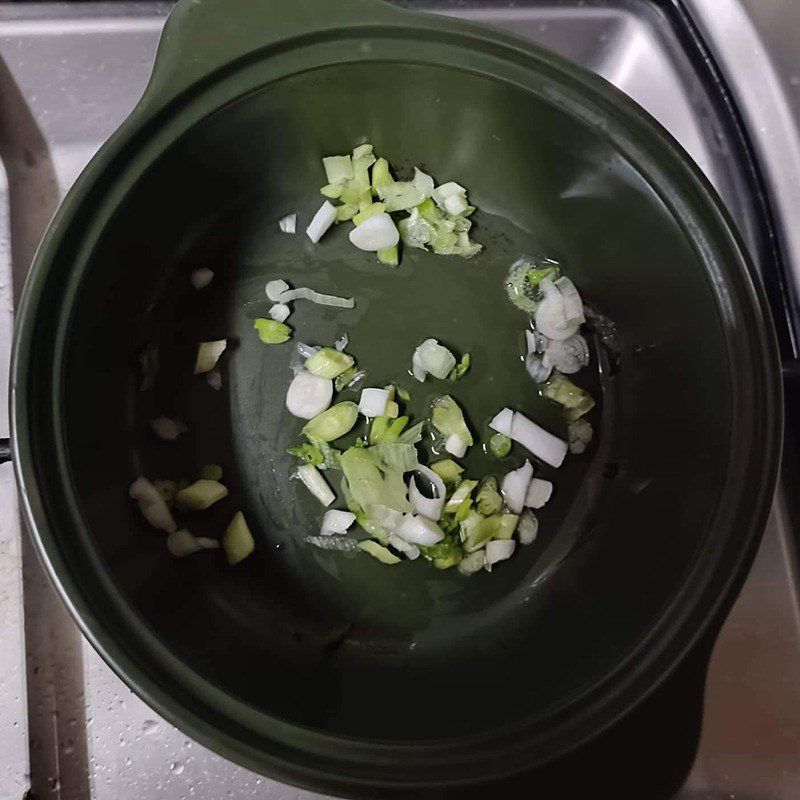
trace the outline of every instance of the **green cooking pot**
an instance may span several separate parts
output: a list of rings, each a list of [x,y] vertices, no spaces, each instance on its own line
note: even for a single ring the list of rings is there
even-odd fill
[[[721,203],[695,165],[659,125],[606,82],[512,36],[443,18],[415,14],[377,0],[253,2],[249,0],[183,0],[166,23],[151,82],[135,111],[86,168],[58,212],[37,254],[19,310],[12,370],[13,448],[25,512],[48,572],[86,635],[123,680],[168,720],[226,757],[283,781],[334,793],[372,797],[384,789],[407,795],[495,779],[553,759],[602,730],[648,694],[732,600],[755,550],[772,495],[781,441],[781,394],[774,336],[759,281]],[[352,350],[375,386],[396,378],[420,340],[431,335],[473,354],[473,372],[456,387],[481,438],[490,415],[508,404],[551,426],[557,423],[516,360],[525,318],[505,300],[503,282],[509,265],[523,254],[561,260],[593,310],[592,390],[601,400],[592,420],[598,434],[590,450],[558,470],[555,498],[541,514],[539,539],[493,572],[469,578],[413,561],[389,569],[370,558],[319,551],[301,540],[319,526],[320,508],[289,475],[299,426],[283,408],[292,344],[265,348],[252,332],[252,317],[263,315],[265,280],[277,277],[358,300],[353,312],[298,303],[291,321],[296,340],[329,343],[348,331]],[[305,237],[280,234],[276,219],[297,210],[302,226],[320,203],[321,155],[345,152],[366,139],[403,171],[418,163],[440,179],[462,181],[478,207],[474,232],[485,251],[471,261],[406,251],[396,271],[351,248],[341,227],[314,246]],[[176,561],[126,496],[132,478],[193,476],[208,462],[221,464],[232,495],[193,522],[194,533],[218,536],[236,510],[243,509],[256,538],[256,553],[233,569],[212,551]],[[229,338],[219,393],[191,374],[197,341]],[[190,431],[172,446],[149,436],[147,420],[163,414],[183,418]],[[136,356],[156,344],[161,362],[154,388],[140,391]],[[199,266],[214,269],[215,281],[203,293],[192,290],[188,275]],[[474,474],[499,467],[476,448],[466,464]],[[412,412],[421,415],[434,387],[416,387]]]

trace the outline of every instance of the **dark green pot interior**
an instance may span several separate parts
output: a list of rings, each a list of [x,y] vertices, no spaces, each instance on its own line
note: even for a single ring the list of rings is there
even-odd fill
[[[552,713],[630,655],[671,601],[693,560],[724,474],[731,420],[725,348],[713,288],[671,215],[640,175],[600,138],[552,106],[486,79],[454,71],[392,66],[373,66],[369,80],[347,66],[308,73],[257,92],[204,120],[160,159],[119,209],[96,251],[74,313],[65,382],[70,462],[88,527],[114,581],[159,637],[194,669],[254,707],[294,722],[352,736],[403,740],[471,734]],[[283,407],[293,343],[266,348],[252,330],[252,317],[266,315],[265,282],[273,277],[358,299],[355,311],[339,311],[297,301],[291,323],[297,340],[330,344],[345,331],[371,386],[397,379],[413,391],[416,413],[445,385],[431,381],[418,386],[407,374],[414,346],[431,335],[474,357],[472,372],[452,389],[484,442],[489,417],[508,404],[562,432],[556,408],[539,398],[519,359],[519,341],[527,319],[507,301],[503,283],[510,264],[525,253],[561,260],[589,303],[615,323],[625,347],[620,370],[606,378],[605,412],[591,415],[600,443],[556,473],[555,500],[541,513],[540,539],[493,573],[469,579],[416,562],[388,569],[369,558],[322,552],[301,542],[317,530],[323,509],[291,475],[293,460],[283,452],[298,440],[300,425]],[[320,202],[321,155],[347,151],[366,137],[402,171],[420,163],[440,180],[461,180],[478,206],[476,235],[486,252],[469,261],[406,250],[399,270],[386,269],[348,244],[345,224],[312,246],[302,229]],[[191,478],[208,462],[222,464],[232,497],[187,520],[194,533],[218,537],[235,511],[242,508],[256,535],[257,554],[233,570],[211,552],[176,562],[125,496],[133,476]],[[233,342],[223,362],[224,388],[218,393],[192,371],[196,342],[225,337]],[[138,392],[134,355],[151,340],[160,345],[161,365],[154,391]],[[190,431],[173,445],[151,435],[147,420],[162,414],[183,418]],[[523,462],[521,447],[500,464],[474,449],[468,462],[476,473],[505,471]],[[211,288],[197,293],[189,283],[190,271],[200,266],[216,271]],[[300,235],[280,234],[278,217],[299,210]],[[594,350],[591,374],[579,377],[595,390],[601,354]]]
[[[751,547],[756,522],[731,520],[747,481],[761,494],[772,467],[745,464],[736,448],[751,444],[762,424],[770,442],[779,426],[775,402],[754,395],[775,379],[771,338],[735,241],[691,170],[663,190],[623,153],[612,134],[567,109],[556,91],[534,92],[457,68],[374,63],[309,70],[266,86],[205,117],[159,156],[120,201],[75,281],[74,303],[60,310],[62,280],[81,245],[80,215],[64,237],[62,278],[54,251],[35,326],[40,339],[50,334],[47,302],[66,333],[54,367],[32,365],[28,391],[43,398],[31,412],[32,457],[51,527],[68,518],[72,490],[79,510],[70,535],[40,535],[95,638],[117,652],[117,668],[174,720],[201,718],[186,726],[245,763],[317,786],[320,781],[264,759],[278,718],[305,729],[373,742],[415,743],[518,730],[543,734],[599,696],[613,695],[650,657],[656,630],[677,649],[694,636]],[[483,442],[489,417],[507,404],[564,433],[558,409],[539,397],[518,356],[526,318],[506,301],[504,282],[509,265],[524,254],[561,261],[590,306],[614,327],[592,337],[592,366],[577,378],[600,400],[590,419],[598,435],[588,452],[555,471],[540,465],[537,473],[556,482],[555,498],[540,514],[540,538],[493,572],[468,578],[415,561],[388,568],[367,557],[323,552],[301,542],[318,529],[322,509],[295,480],[285,448],[297,441],[301,424],[283,408],[293,343],[267,348],[252,331],[252,319],[266,312],[265,282],[274,278],[357,299],[354,311],[333,310],[298,301],[290,321],[296,341],[330,343],[345,332],[371,386],[397,380],[412,391],[417,416],[435,394],[451,388]],[[366,138],[405,176],[414,164],[468,187],[476,206],[474,237],[486,250],[472,261],[405,250],[399,269],[388,269],[348,244],[346,223],[313,246],[302,231],[321,201],[321,156],[346,152]],[[256,539],[256,553],[233,569],[218,551],[175,560],[126,495],[133,478],[192,478],[209,462],[221,464],[231,497],[185,521],[195,534],[219,537],[236,510],[243,509]],[[473,357],[473,370],[457,385],[417,384],[406,374],[414,346],[430,335]],[[229,338],[219,393],[192,372],[197,341]],[[162,361],[154,389],[140,392],[136,354],[155,341]],[[182,418],[190,431],[175,444],[155,440],[146,421],[161,414]],[[524,460],[520,447],[500,463],[473,447],[468,471],[504,473]],[[195,292],[188,277],[199,266],[215,270],[212,286]],[[679,161],[659,135],[648,128],[666,171]],[[279,234],[278,218],[299,211],[299,235]],[[52,435],[63,452],[62,475],[51,472]],[[46,425],[48,390],[59,422]],[[533,763],[544,754],[531,745],[523,759]],[[53,500],[56,482],[66,484],[65,499]],[[673,194],[688,192],[678,212]]]

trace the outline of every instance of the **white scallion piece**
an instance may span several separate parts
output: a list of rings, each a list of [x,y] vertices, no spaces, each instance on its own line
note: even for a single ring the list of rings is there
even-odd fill
[[[549,341],[542,356],[542,362],[544,366],[554,368],[564,374],[573,374],[589,364],[590,356],[589,349],[585,338],[578,333],[566,339]]]
[[[334,509],[325,512],[323,516],[320,533],[322,535],[344,534],[350,527],[356,519],[356,515],[348,511]]]
[[[520,514],[524,507],[527,494],[530,483],[533,476],[533,467],[527,459],[525,464],[521,467],[506,474],[501,485],[501,493],[509,509],[515,514]]]
[[[333,396],[333,382],[329,379],[320,378],[306,371],[300,371],[294,378],[290,384],[287,392],[285,404],[291,414],[300,418],[310,420],[329,407]]]
[[[520,413],[515,411],[513,419],[510,437],[525,447],[533,454],[551,466],[557,468],[562,464],[568,450],[568,444],[547,431]]]
[[[278,322],[283,323],[290,315],[291,311],[288,305],[281,303],[276,303],[270,308],[268,313],[270,318]]]
[[[289,234],[296,234],[297,213],[293,213],[285,216],[279,220],[279,227],[281,232]]]
[[[273,303],[280,302],[280,299],[284,293],[290,289],[289,284],[285,281],[281,279],[274,279],[266,283],[265,291],[267,296]]]
[[[375,388],[366,388],[361,391],[359,403],[359,410],[365,417],[372,418],[384,416],[389,399],[389,391],[385,389]]]
[[[345,333],[337,339],[334,343],[334,348],[340,352],[345,350],[349,343],[349,337],[347,333]]]
[[[539,524],[538,519],[530,510],[526,509],[520,516],[518,522],[516,531],[520,544],[525,545],[533,543],[537,537]]]
[[[308,463],[297,468],[296,476],[320,502],[324,506],[329,506],[335,499],[335,495],[328,485],[320,472],[313,466]]]
[[[190,279],[193,287],[197,290],[201,290],[210,284],[214,277],[214,272],[207,268],[200,268],[192,271]]]
[[[550,339],[557,340],[564,340],[577,333],[584,319],[582,303],[576,289],[569,279],[563,278],[554,283],[550,278],[544,278],[541,282],[540,286],[544,295],[535,312],[535,324],[540,333]]]
[[[184,557],[205,549],[218,549],[220,545],[219,541],[204,537],[195,537],[188,529],[183,529],[172,532],[168,535],[166,540],[167,546],[171,554],[176,557]]]
[[[395,534],[391,534],[388,539],[388,545],[399,552],[403,554],[410,560],[414,560],[419,557],[420,553],[419,547],[413,544],[407,542]]]
[[[460,573],[465,576],[471,576],[485,567],[485,551],[482,549],[474,552],[462,559],[457,568]]]
[[[504,408],[489,422],[489,427],[499,433],[510,438],[512,427],[514,412],[508,408]]]
[[[132,483],[129,489],[129,494],[132,499],[136,500],[143,516],[150,525],[160,530],[171,533],[177,530],[177,526],[168,507],[161,494],[150,481],[142,476]]]
[[[353,308],[355,304],[354,299],[323,294],[306,287],[291,289],[284,280],[274,280],[267,283],[266,290],[267,297],[274,303],[286,303],[296,300],[307,300],[322,305],[344,308]]]
[[[309,224],[306,230],[307,235],[313,243],[318,243],[321,238],[328,229],[332,226],[336,219],[337,213],[336,208],[326,199]]]
[[[509,559],[514,553],[517,543],[513,540],[493,540],[487,543],[485,550],[485,565],[487,570],[491,572],[491,567],[498,562]]]
[[[489,424],[490,428],[511,438],[524,446],[534,455],[550,465],[557,468],[562,464],[568,450],[567,443],[553,435],[520,413],[505,408],[492,419]]]
[[[218,369],[214,369],[206,374],[206,381],[214,390],[219,391],[222,387],[222,378],[221,374]]]
[[[452,434],[446,438],[444,447],[446,451],[457,458],[462,458],[466,453],[469,444],[456,434]]]
[[[417,189],[417,190],[421,192],[424,198],[431,197],[435,189],[434,179],[429,175],[415,167],[414,176],[412,182]]]
[[[438,474],[429,468],[421,464],[416,467],[415,473],[419,473],[430,484],[434,497],[430,498],[422,494],[417,483],[417,475],[413,474],[409,480],[409,499],[415,512],[420,515],[435,522],[441,518],[445,504],[446,492],[444,481]]]
[[[226,348],[227,344],[227,339],[205,342],[201,342],[198,347],[194,372],[196,374],[208,373],[215,367],[219,358]]]
[[[412,358],[412,373],[417,380],[423,382],[428,373],[439,379],[446,379],[456,363],[456,358],[449,350],[433,338],[429,338],[417,347]]]
[[[526,507],[537,509],[541,508],[550,500],[553,490],[553,484],[549,481],[537,478],[533,478],[530,483],[527,492],[524,503]]]
[[[350,231],[349,238],[351,243],[359,249],[370,252],[374,252],[396,246],[399,241],[399,232],[393,220],[389,214],[384,212],[372,216]]]
[[[432,193],[432,197],[439,207],[454,216],[458,216],[468,209],[468,203],[466,197],[466,189],[455,182],[448,182],[436,188]]]
[[[418,545],[427,546],[435,544],[444,538],[444,533],[436,523],[422,516],[410,514],[406,514],[396,532],[398,536],[407,542]]]
[[[404,515],[402,511],[397,510],[381,504],[369,505],[366,510],[370,518],[387,530],[391,532],[396,530],[402,524]]]
[[[188,430],[187,426],[180,420],[168,418],[163,416],[150,420],[149,424],[156,435],[160,438],[167,441],[173,441]]]

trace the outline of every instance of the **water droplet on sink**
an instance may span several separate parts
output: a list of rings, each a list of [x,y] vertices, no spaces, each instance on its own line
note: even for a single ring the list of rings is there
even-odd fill
[[[184,765],[181,761],[177,761],[170,764],[170,769],[174,774],[179,775],[184,771]]]
[[[142,732],[147,735],[149,735],[157,732],[159,728],[159,722],[155,720],[149,719],[145,720],[142,726]]]

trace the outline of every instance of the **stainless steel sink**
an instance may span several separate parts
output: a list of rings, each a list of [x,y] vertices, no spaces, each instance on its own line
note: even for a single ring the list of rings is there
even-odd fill
[[[20,528],[10,468],[0,473],[0,503],[5,512],[0,533],[0,800],[21,797],[30,783],[36,798],[186,798],[261,797],[302,800],[318,796],[263,779],[207,751],[162,720],[127,689],[84,640],[48,584]],[[0,179],[0,203],[7,212],[0,217],[0,370],[6,374],[13,308],[35,248],[60,199],[90,157],[133,107],[147,80],[161,26],[171,4],[155,2],[25,3],[0,6],[0,153],[6,176]],[[784,483],[778,491],[764,541],[747,584],[716,645],[708,677],[702,734],[696,763],[679,797],[688,800],[727,798],[788,800],[800,797],[800,615],[793,526]],[[504,27],[553,49],[595,71],[631,95],[667,127],[697,161],[721,193],[758,259],[766,246],[756,215],[758,199],[747,186],[712,97],[659,4],[644,2],[530,2],[440,3],[412,4]],[[24,650],[21,614],[24,602]]]

